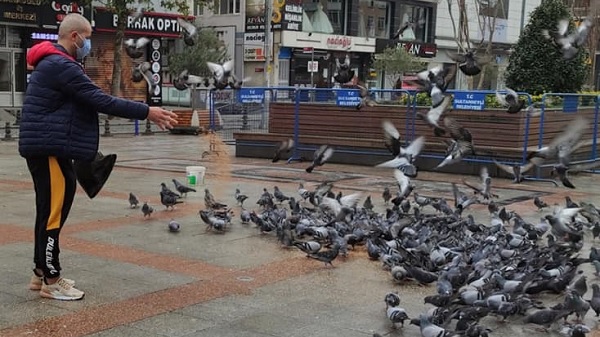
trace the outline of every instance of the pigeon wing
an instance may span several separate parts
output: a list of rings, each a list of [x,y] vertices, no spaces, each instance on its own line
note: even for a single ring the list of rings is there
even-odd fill
[[[404,193],[408,188],[410,182],[409,178],[400,170],[396,169],[394,171],[394,176],[398,184],[401,194],[404,195]]]
[[[339,202],[342,206],[352,208],[356,207],[363,195],[361,192],[356,192],[358,193],[353,193],[342,197]]]
[[[500,93],[500,91],[496,91],[496,99],[499,104],[503,106],[507,106],[509,105],[506,99],[505,100],[505,95]]]
[[[463,55],[446,51],[447,56],[454,61],[459,63],[463,63],[466,61],[466,57]]]
[[[493,161],[496,166],[502,170],[509,174],[514,175],[514,173],[512,167],[508,165],[504,164],[503,164],[499,162],[494,159]]]
[[[415,157],[420,153],[423,147],[425,142],[425,139],[422,135],[414,140],[413,141],[409,146],[403,149],[399,152],[403,155],[409,155],[414,158]]]

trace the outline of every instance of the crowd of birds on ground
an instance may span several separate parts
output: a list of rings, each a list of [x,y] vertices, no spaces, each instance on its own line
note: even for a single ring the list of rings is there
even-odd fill
[[[324,182],[310,189],[299,183],[295,196],[288,195],[274,185],[272,194],[266,187],[256,203],[255,210],[248,210],[243,206],[248,197],[237,188],[234,194],[235,203],[239,206],[241,225],[253,224],[261,234],[273,233],[283,247],[295,248],[330,267],[339,256],[345,257],[359,246],[365,247],[369,259],[379,262],[396,285],[411,282],[421,285],[435,284],[436,293],[423,299],[430,309],[420,313],[402,309],[401,295],[393,291],[384,296],[386,317],[394,328],[408,321],[419,328],[422,337],[463,336],[484,337],[493,331],[481,321],[485,316],[496,316],[500,322],[517,321],[534,325],[545,331],[555,323],[560,324],[560,331],[567,336],[580,337],[591,331],[582,321],[590,310],[600,315],[600,285],[593,283],[591,299],[586,298],[588,276],[580,268],[585,264],[592,264],[597,278],[600,274],[600,252],[593,246],[588,257],[581,257],[585,239],[592,233],[592,241],[600,235],[600,210],[584,200],[576,203],[567,196],[565,206],[548,205],[537,196],[532,203],[540,211],[554,207],[537,222],[528,222],[515,211],[498,206],[487,167],[482,166],[479,185],[463,180],[464,187],[451,183],[453,199],[421,196],[412,180],[419,174],[415,162],[425,144],[425,136],[416,137],[407,147],[402,147],[400,134],[391,122],[383,121],[384,144],[390,151],[392,159],[376,166],[392,168],[398,191],[394,195],[389,186],[384,188],[381,197],[386,208],[384,213],[375,212],[372,196],[360,191],[345,195],[340,191],[335,192],[333,182]],[[417,85],[433,99],[430,111],[419,116],[432,128],[435,137],[450,136],[445,157],[436,168],[458,163],[467,156],[477,154],[471,133],[446,113],[453,98],[445,93],[449,82],[456,72],[456,67],[437,67],[418,74]],[[565,187],[575,188],[568,176],[569,172],[588,170],[599,164],[571,164],[570,157],[580,145],[588,120],[575,116],[566,129],[549,144],[529,154],[527,164],[510,166],[494,161],[497,166],[513,176],[515,183],[520,183],[529,169],[556,159],[553,169]],[[232,206],[218,201],[206,187],[204,191],[205,208],[198,213],[207,230],[225,233],[233,220]],[[591,24],[587,20],[574,32],[568,33],[568,21],[560,20],[556,33],[545,33],[560,49],[566,59],[573,58],[584,41]],[[449,55],[466,76],[477,75],[487,60],[471,52]],[[173,179],[177,193],[161,183],[160,199],[166,210],[173,209],[187,193],[197,191]],[[229,61],[222,65],[209,64],[217,88],[242,86],[232,74],[233,63]],[[511,114],[520,112],[526,105],[513,90],[497,91],[497,98]],[[306,169],[307,174],[325,164],[334,154],[334,148],[324,144],[315,151],[312,163]],[[343,64],[337,60],[336,82],[349,83],[354,76],[348,56]],[[472,215],[465,212],[471,205],[486,203],[491,219],[479,224]],[[294,140],[287,139],[276,146],[272,162],[277,162],[294,150]],[[182,88],[201,80],[185,72],[176,79],[176,85]],[[360,87],[362,100],[358,107],[375,105],[366,88]],[[560,299],[556,304],[544,303],[538,295],[543,293],[558,294]],[[187,44],[195,30],[180,21]],[[140,48],[139,40],[126,42],[128,54]],[[150,217],[155,208],[145,203],[141,207],[144,217]],[[169,231],[178,232],[182,225],[172,219],[168,224]],[[128,201],[133,209],[140,205],[136,197],[132,192]],[[535,116],[534,107],[528,106],[529,117]],[[145,66],[139,65],[139,73],[145,74]]]

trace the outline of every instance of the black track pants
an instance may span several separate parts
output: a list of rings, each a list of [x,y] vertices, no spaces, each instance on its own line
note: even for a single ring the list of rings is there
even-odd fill
[[[52,278],[60,276],[59,247],[59,233],[69,214],[74,198],[76,190],[76,178],[72,162],[72,160],[54,157],[28,157],[26,161],[33,180],[36,197],[35,244],[34,253],[34,261],[35,267],[41,269],[45,277]]]

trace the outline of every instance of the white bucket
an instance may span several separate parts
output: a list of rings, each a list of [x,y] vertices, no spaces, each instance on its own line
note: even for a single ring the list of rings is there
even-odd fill
[[[189,166],[187,167],[186,168],[186,173],[188,185],[195,186],[203,185],[204,183],[204,178],[206,170],[206,168],[202,166]]]

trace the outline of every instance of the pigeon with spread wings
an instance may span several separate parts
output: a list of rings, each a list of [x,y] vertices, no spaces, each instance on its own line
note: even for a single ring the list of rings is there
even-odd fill
[[[431,107],[427,114],[423,114],[419,112],[417,113],[417,117],[423,121],[434,129],[434,136],[440,136],[445,134],[445,130],[439,126],[439,121],[443,114],[449,107],[452,101],[452,96],[447,95],[440,104],[436,107]]]
[[[357,85],[355,86],[359,89],[359,93],[361,100],[357,106],[356,107],[357,110],[360,110],[362,107],[367,106],[371,107],[376,105],[376,101],[375,100],[371,98],[369,90],[365,87],[361,85]]]
[[[181,18],[177,18],[177,22],[181,28],[183,38],[184,42],[187,46],[193,46],[195,43],[195,38],[197,34],[198,30],[196,26],[193,24]]]
[[[501,94],[500,91],[496,91],[496,98],[499,104],[508,108],[506,112],[513,114],[517,113],[522,110],[525,105],[525,100],[519,99],[519,95],[513,90],[509,88],[505,88],[506,94]]]
[[[452,140],[445,142],[448,146],[446,153],[444,160],[434,169],[438,169],[445,166],[459,162],[467,155],[475,154],[471,133],[467,129],[463,127],[453,118],[445,117],[444,122],[447,131],[451,134]]]
[[[126,54],[133,59],[141,58],[144,54],[146,45],[151,41],[148,38],[142,37],[138,39],[131,38],[124,41]]]
[[[459,68],[465,75],[470,76],[476,76],[482,71],[482,67],[487,64],[492,60],[490,56],[477,56],[474,51],[468,51],[463,54],[458,53],[446,52],[449,58],[458,63]]]
[[[214,79],[214,84],[217,89],[222,89],[226,88],[229,84],[229,77],[231,76],[234,66],[234,60],[230,60],[223,63],[224,64],[219,64],[211,62],[207,62],[207,66],[210,72]]]
[[[467,186],[473,190],[475,194],[479,194],[485,199],[483,200],[488,200],[492,198],[498,198],[498,195],[494,194],[491,190],[491,178],[489,174],[486,166],[482,166],[480,172],[481,182],[479,187],[470,183],[467,180],[463,179],[463,184]]]
[[[456,67],[454,66],[449,67],[437,66],[437,67],[417,73],[417,79],[413,81],[406,81],[417,87],[419,91],[426,92],[432,100],[432,106],[435,107],[442,103],[446,91],[456,72]]]
[[[148,93],[153,94],[158,84],[154,80],[152,75],[151,66],[149,62],[141,62],[138,66],[133,68],[132,75],[132,82],[140,82],[144,79],[148,85]]]
[[[499,162],[494,159],[494,164],[499,168],[509,174],[513,176],[514,180],[512,182],[517,183],[523,182],[524,178],[523,174],[527,172],[535,166],[532,162],[528,162],[524,165],[516,164],[512,165],[512,166],[505,164]]]
[[[340,84],[344,84],[349,82],[353,79],[355,75],[354,71],[350,69],[351,63],[349,55],[346,55],[344,63],[340,63],[339,59],[336,57],[336,70],[337,74],[334,76],[334,80]]]
[[[557,23],[557,31],[551,33],[547,30],[542,30],[542,35],[547,39],[551,40],[561,51],[564,59],[569,60],[574,59],[580,48],[586,41],[593,23],[590,19],[584,19],[574,32],[568,34],[569,26],[569,20],[563,19]]]

